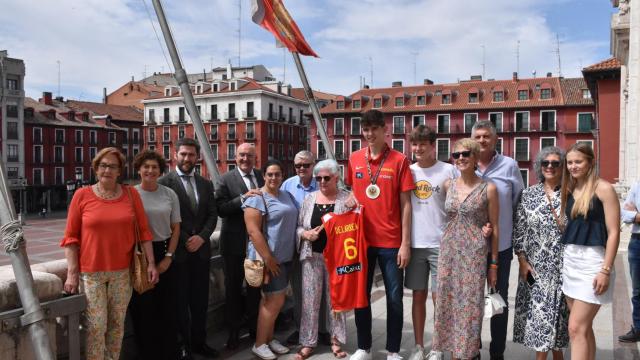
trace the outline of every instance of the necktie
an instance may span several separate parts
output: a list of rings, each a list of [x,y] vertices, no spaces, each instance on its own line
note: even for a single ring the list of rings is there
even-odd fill
[[[181,175],[181,177],[185,180],[187,185],[186,185],[185,189],[187,194],[189,198],[191,209],[195,214],[197,209],[197,204],[194,187],[193,186],[190,180],[191,176],[187,175]]]
[[[251,174],[248,174],[244,175],[248,180],[250,184],[250,189],[256,189],[257,187],[253,180],[253,178]]]

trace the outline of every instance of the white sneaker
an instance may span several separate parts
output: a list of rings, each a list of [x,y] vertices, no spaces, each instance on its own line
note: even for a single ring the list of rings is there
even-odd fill
[[[269,342],[268,347],[275,353],[280,355],[288,353],[290,350],[289,348],[281,344],[278,340],[274,339],[273,340]]]
[[[257,356],[262,359],[267,360],[272,360],[277,359],[277,356],[268,348],[270,347],[265,344],[264,344],[256,348],[255,343],[252,348],[252,352]]]
[[[387,358],[387,360],[402,360],[403,358],[397,353],[388,353]]]
[[[409,360],[424,360],[425,356],[424,350],[423,346],[417,345],[416,344],[415,348],[410,357]]]
[[[428,354],[425,359],[428,360],[443,360],[444,358],[443,352],[432,350],[428,353]]]
[[[349,359],[350,360],[372,360],[372,355],[370,351],[367,351],[362,349],[358,349],[357,351],[353,353]]]

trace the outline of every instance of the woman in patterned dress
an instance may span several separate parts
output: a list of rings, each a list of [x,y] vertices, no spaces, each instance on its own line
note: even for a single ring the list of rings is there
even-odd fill
[[[566,220],[560,209],[560,185],[562,177],[562,166],[564,159],[564,151],[556,147],[546,147],[538,154],[534,166],[540,183],[525,189],[517,208],[516,223],[513,240],[514,252],[518,255],[520,280],[518,284],[515,306],[513,342],[520,343],[536,351],[536,360],[547,359],[547,352],[551,350],[554,360],[563,360],[562,349],[568,347],[568,312],[562,290],[562,228]],[[527,277],[536,281],[532,284],[527,283]]]
[[[465,138],[456,142],[452,155],[455,165],[460,172],[461,176],[444,184],[447,195],[445,205],[447,216],[447,225],[443,234],[438,265],[438,279],[433,349],[437,351],[451,351],[454,359],[479,359],[480,338],[483,314],[485,279],[490,287],[495,287],[497,279],[498,237],[498,216],[499,210],[497,190],[494,184],[485,182],[474,173],[480,150],[479,145],[471,139]],[[487,276],[487,257],[488,247],[487,240],[482,234],[482,227],[489,221],[493,229],[491,237],[491,265]]]

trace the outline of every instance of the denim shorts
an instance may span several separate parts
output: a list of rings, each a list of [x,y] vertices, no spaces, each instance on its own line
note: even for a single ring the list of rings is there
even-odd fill
[[[276,277],[270,277],[269,283],[262,286],[262,292],[265,294],[275,294],[280,293],[285,291],[288,286],[291,271],[292,263],[291,261],[285,263],[281,263],[279,267],[279,275]]]

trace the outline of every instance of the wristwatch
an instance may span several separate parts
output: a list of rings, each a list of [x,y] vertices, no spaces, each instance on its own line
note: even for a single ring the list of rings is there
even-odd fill
[[[173,260],[175,256],[175,254],[170,252],[166,252],[165,255],[165,257],[169,257]]]

